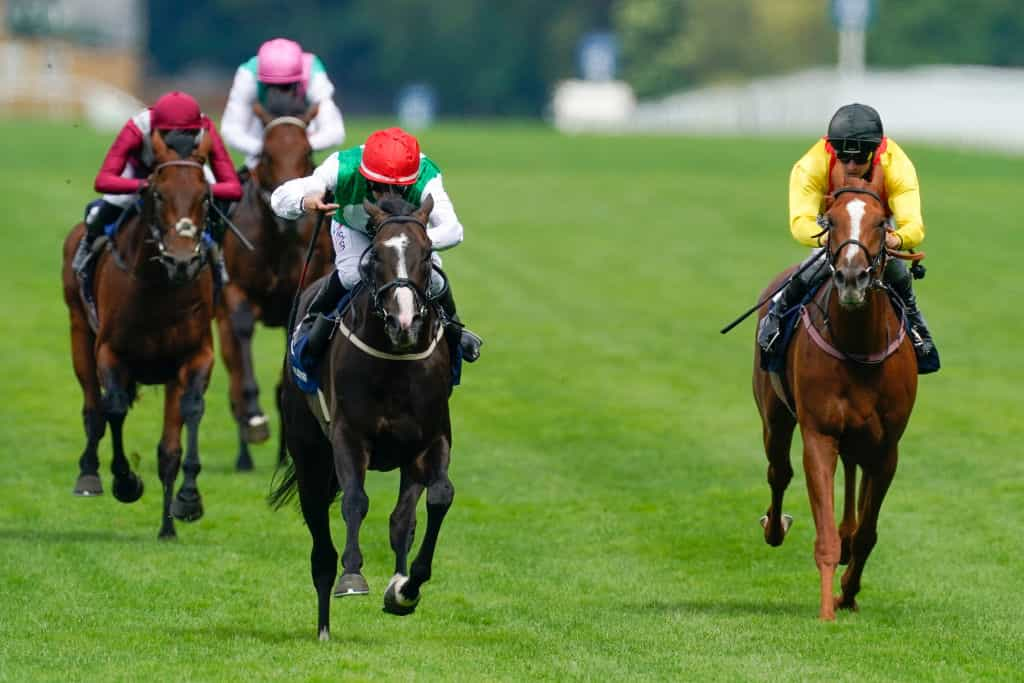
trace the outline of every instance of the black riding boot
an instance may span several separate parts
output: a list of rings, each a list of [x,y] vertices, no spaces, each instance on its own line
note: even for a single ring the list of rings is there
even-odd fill
[[[104,200],[100,200],[87,214],[85,218],[86,231],[77,249],[72,261],[73,271],[81,277],[85,272],[91,259],[92,249],[96,239],[104,233],[105,226],[116,221],[124,210],[120,207]]]
[[[457,344],[461,347],[463,359],[470,363],[475,362],[480,357],[480,349],[483,344],[483,339],[469,330],[463,325],[457,315],[450,284],[446,289],[444,294],[439,301],[447,319],[445,332],[449,345]]]
[[[214,199],[207,215],[207,231],[211,239],[208,244],[211,265],[214,270],[215,277],[219,282],[221,288],[230,281],[223,254],[223,245],[226,228],[225,219],[231,202],[219,199]]]
[[[780,324],[782,316],[801,302],[807,292],[827,277],[828,269],[825,264],[825,259],[820,257],[820,250],[814,250],[811,255],[800,264],[798,271],[803,268],[810,260],[817,260],[821,261],[815,266],[811,266],[792,279],[784,289],[772,299],[767,313],[759,324],[757,339],[758,344],[765,353],[771,354],[780,335]]]
[[[940,367],[939,355],[925,321],[917,305],[916,298],[912,288],[912,277],[910,271],[902,260],[896,259],[890,259],[887,264],[885,272],[885,280],[903,303],[905,314],[910,324],[910,336],[917,357],[919,374],[927,374],[937,371]]]
[[[305,336],[308,340],[302,354],[301,360],[304,367],[310,369],[316,366],[329,344],[332,331],[336,323],[327,316],[334,310],[347,291],[341,282],[336,271],[332,271],[322,284],[310,303],[305,315],[298,325],[293,335],[293,342]]]

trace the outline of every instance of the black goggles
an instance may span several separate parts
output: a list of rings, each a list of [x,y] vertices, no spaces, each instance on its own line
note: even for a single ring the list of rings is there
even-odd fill
[[[854,139],[838,139],[829,141],[835,151],[837,159],[842,163],[852,162],[858,164],[866,163],[870,159],[876,148],[873,144],[867,143]]]
[[[369,186],[370,191],[379,194],[395,194],[404,198],[406,197],[411,186],[407,185],[398,185],[388,184],[370,181]]]

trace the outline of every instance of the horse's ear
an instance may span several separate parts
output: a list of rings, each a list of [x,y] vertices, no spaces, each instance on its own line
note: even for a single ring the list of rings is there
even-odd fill
[[[169,155],[169,150],[159,130],[153,130],[151,134],[151,141],[155,159],[159,164],[167,160]]]
[[[209,157],[210,150],[212,146],[212,135],[203,129],[199,131],[200,141],[196,148],[193,152],[192,156],[197,157],[204,164]]]
[[[319,109],[319,103],[314,103],[309,107],[305,113],[301,118],[307,125],[318,115]]]
[[[830,186],[833,188],[840,188],[846,186],[848,180],[846,171],[844,165],[838,162],[838,161],[832,165],[830,176]]]
[[[260,119],[264,126],[268,125],[273,119],[273,118],[258,101],[252,105],[252,109],[255,115]]]
[[[879,163],[877,164],[873,164],[872,171],[869,183],[870,188],[880,197],[884,197],[885,187],[885,172],[883,166]]]
[[[427,225],[430,214],[434,206],[434,201],[431,195],[427,195],[422,202],[420,206],[413,215],[418,220],[423,224]]]
[[[370,223],[375,225],[380,223],[389,215],[368,198],[363,201],[363,207],[370,218]]]

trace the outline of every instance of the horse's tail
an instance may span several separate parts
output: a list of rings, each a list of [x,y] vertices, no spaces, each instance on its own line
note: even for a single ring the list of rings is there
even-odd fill
[[[285,505],[295,496],[297,489],[297,478],[294,461],[290,456],[285,462],[280,462],[271,480],[272,491],[267,496],[267,503],[276,510],[281,508]]]

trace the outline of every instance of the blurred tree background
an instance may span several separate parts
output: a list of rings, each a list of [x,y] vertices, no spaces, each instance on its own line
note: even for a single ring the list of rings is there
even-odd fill
[[[158,76],[208,73],[229,77],[236,66],[253,55],[262,41],[277,36],[292,37],[324,60],[347,112],[391,111],[397,89],[414,80],[434,86],[446,115],[540,115],[555,81],[577,75],[576,50],[580,37],[594,30],[614,30],[621,43],[621,75],[644,98],[696,87],[835,62],[836,40],[828,0],[520,0],[511,3],[492,0],[445,0],[436,4],[415,0],[289,0],[192,0],[184,12],[179,4],[149,0],[149,73]],[[936,63],[1024,66],[1024,7],[1021,0],[976,0],[968,6],[955,0],[876,0],[876,19],[868,34],[868,66],[891,67]]]

